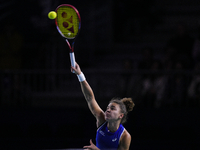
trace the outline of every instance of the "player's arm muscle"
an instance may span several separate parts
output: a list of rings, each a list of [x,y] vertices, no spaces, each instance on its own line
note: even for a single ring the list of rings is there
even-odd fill
[[[82,82],[80,82],[81,84],[81,89],[88,104],[88,106],[90,110],[97,120],[97,127],[105,121],[104,113],[103,111],[99,106],[95,99],[95,97],[93,91],[87,81],[86,80]]]

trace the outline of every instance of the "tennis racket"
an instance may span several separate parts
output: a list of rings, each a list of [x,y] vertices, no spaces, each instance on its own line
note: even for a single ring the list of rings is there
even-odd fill
[[[59,5],[56,9],[57,16],[55,20],[55,22],[58,32],[62,35],[60,36],[64,37],[69,47],[69,51],[71,64],[74,68],[75,67],[75,63],[74,46],[75,40],[80,30],[81,26],[81,20],[80,15],[78,11],[74,6],[67,4],[61,4],[63,5]]]

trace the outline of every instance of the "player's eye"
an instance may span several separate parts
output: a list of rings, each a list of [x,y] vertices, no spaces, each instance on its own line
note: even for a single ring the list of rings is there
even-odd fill
[[[112,107],[109,109],[114,110],[115,110],[115,107]]]

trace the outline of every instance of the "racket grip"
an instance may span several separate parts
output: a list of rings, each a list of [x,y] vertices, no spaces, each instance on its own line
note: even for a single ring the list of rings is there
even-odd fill
[[[70,59],[72,68],[73,67],[75,67],[75,57],[74,52],[70,52],[69,55],[70,53]],[[75,73],[74,70],[73,73]]]

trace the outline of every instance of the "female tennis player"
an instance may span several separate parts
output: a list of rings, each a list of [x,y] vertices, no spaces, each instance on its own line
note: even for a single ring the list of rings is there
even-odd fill
[[[97,122],[96,123],[97,127],[96,142],[96,146],[90,139],[90,145],[88,146],[84,146],[83,149],[96,150],[109,149],[128,150],[130,146],[131,140],[131,136],[128,132],[123,126],[122,124],[126,122],[126,118],[129,111],[133,111],[132,110],[135,104],[133,102],[131,98],[116,99],[116,98],[112,99],[109,103],[105,112],[102,110],[95,99],[95,97],[93,91],[87,81],[78,64],[76,62],[75,67],[71,67],[71,70],[74,71],[78,78],[81,86],[82,91],[87,102],[90,110],[95,117]]]

